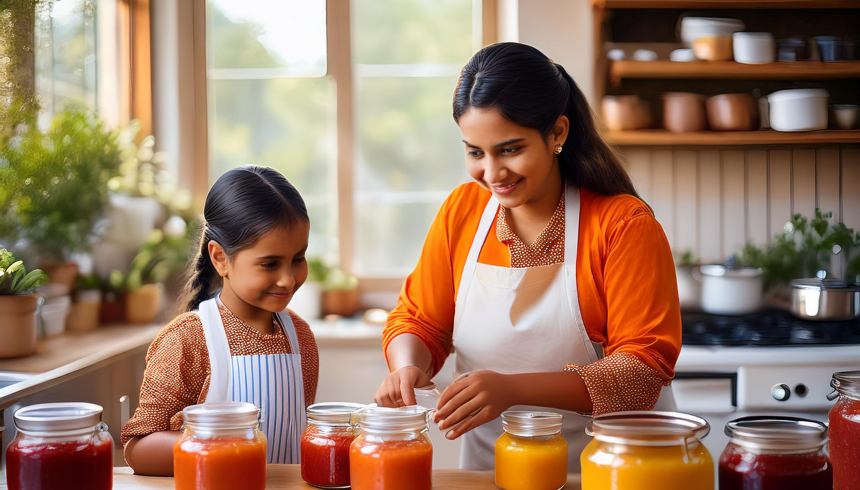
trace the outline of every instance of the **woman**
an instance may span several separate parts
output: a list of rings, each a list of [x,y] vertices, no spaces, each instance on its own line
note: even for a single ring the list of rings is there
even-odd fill
[[[561,410],[566,420],[563,433],[569,444],[569,471],[578,471],[580,450],[589,442],[583,430],[588,414],[652,409],[671,379],[681,344],[681,324],[673,260],[664,232],[647,205],[640,200],[616,153],[600,138],[584,95],[564,69],[534,48],[514,42],[484,47],[463,68],[454,96],[453,113],[462,133],[468,170],[475,182],[460,186],[447,198],[429,231],[419,263],[404,285],[397,306],[388,319],[383,343],[390,372],[374,397],[381,406],[414,405],[414,388],[428,384],[452,350],[456,353],[456,379],[441,395],[435,420],[450,440],[464,435],[460,467],[475,470],[492,469],[494,441],[503,433],[498,415],[514,406],[538,406]],[[672,408],[669,390],[660,408]]]

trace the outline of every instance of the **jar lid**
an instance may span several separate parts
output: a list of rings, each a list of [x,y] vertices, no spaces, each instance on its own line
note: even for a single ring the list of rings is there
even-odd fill
[[[730,267],[723,265],[702,265],[699,269],[702,274],[714,277],[718,276],[731,277],[757,277],[762,275],[763,273],[762,269],[751,267]]]
[[[844,371],[834,373],[831,382],[831,387],[835,389],[836,393],[860,400],[860,371]],[[826,397],[830,400],[836,398],[835,394],[833,393]]]
[[[95,404],[79,402],[68,402],[66,403],[47,403],[28,406],[17,410],[14,415],[15,424],[18,430],[24,432],[39,432],[72,431],[90,429],[100,424],[103,408]]]
[[[502,424],[505,431],[516,436],[527,437],[536,437],[554,435],[561,431],[563,423],[563,416],[557,413],[551,412],[506,411],[501,414]]]
[[[353,414],[353,424],[368,432],[410,432],[421,431],[428,428],[427,409],[419,406],[411,406],[392,408],[371,405]]]
[[[688,414],[675,412],[635,411],[627,411],[604,414],[596,416],[586,427],[586,433],[604,442],[633,445],[656,446],[671,446],[685,444],[691,439],[698,441],[704,438],[710,432],[710,427],[707,421],[703,418]]]
[[[222,402],[212,402],[189,406],[183,409],[183,419],[186,424],[213,429],[232,429],[253,428],[258,426],[260,414],[259,409],[251,403],[228,401]]]
[[[732,442],[740,446],[750,449],[772,450],[788,452],[792,451],[817,449],[826,443],[828,430],[827,425],[819,421],[794,417],[778,416],[748,416],[730,421],[725,428],[725,434],[730,437]]]
[[[323,402],[310,405],[307,410],[307,414],[308,420],[318,424],[329,425],[349,425],[352,414],[362,409],[366,408],[366,405],[356,403],[342,402]]]
[[[823,89],[788,89],[775,92],[767,96],[769,102],[785,101],[806,98],[829,98],[829,93]]]

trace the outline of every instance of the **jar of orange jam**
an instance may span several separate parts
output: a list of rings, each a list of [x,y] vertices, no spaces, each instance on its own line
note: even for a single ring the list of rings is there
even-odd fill
[[[399,408],[370,407],[353,415],[353,423],[360,429],[360,433],[351,445],[349,461],[351,486],[352,490],[432,490],[432,463],[433,449],[428,434],[428,411],[420,407],[411,406]]]
[[[504,432],[496,442],[495,451],[495,483],[501,490],[558,490],[565,486],[567,479],[568,444],[561,434],[563,418],[560,414],[549,412],[506,411],[501,416]]]
[[[581,454],[582,490],[681,490],[714,488],[714,465],[711,455],[701,441],[710,431],[709,424],[702,418],[687,414],[671,412],[644,412],[620,412],[596,416],[586,429],[586,433],[594,437]]]
[[[829,413],[829,429],[830,433],[829,452],[833,467],[833,490],[855,490],[860,489],[860,371],[844,371],[833,374],[831,385],[836,391],[827,396],[831,400],[838,397],[838,400]]]
[[[183,411],[184,423],[181,436],[174,445],[174,477],[176,490],[231,490],[241,488],[245,490],[262,490],[266,488],[267,445],[265,437],[259,428],[259,411],[253,404],[240,402],[213,402],[186,407]]]

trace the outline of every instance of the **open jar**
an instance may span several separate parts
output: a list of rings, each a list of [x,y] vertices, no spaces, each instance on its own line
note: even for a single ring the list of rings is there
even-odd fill
[[[833,467],[833,490],[855,490],[860,488],[860,437],[860,371],[848,371],[834,373],[830,384],[836,391],[828,395],[828,399],[839,398],[829,413],[829,429],[830,433],[829,452]]]
[[[183,411],[183,426],[181,435],[174,445],[174,477],[176,490],[230,490],[240,488],[247,490],[262,490],[266,488],[267,445],[265,437],[259,428],[259,411],[253,404],[241,402],[213,402],[186,407]]]
[[[365,406],[353,403],[330,402],[311,405],[307,411],[307,425],[300,442],[302,479],[312,486],[328,489],[350,487],[350,478],[349,455],[350,447],[358,432],[350,424],[351,415]]]
[[[93,403],[48,403],[29,406],[19,410],[13,415],[18,432],[16,437],[8,446],[6,452],[6,474],[8,489],[13,490],[46,489],[83,490],[108,490],[112,488],[113,472],[113,441],[106,424],[101,422],[102,407]]]
[[[712,457],[701,441],[709,432],[709,424],[702,418],[687,414],[672,412],[631,411],[597,415],[586,428],[586,433],[594,437],[581,454],[582,488],[586,490],[681,490],[714,488],[714,471]]]
[[[832,489],[833,473],[830,461],[824,449],[827,439],[827,427],[824,423],[812,420],[790,417],[764,416],[751,416],[733,420],[726,425],[725,432],[730,439],[719,460],[719,490],[743,490],[753,488],[761,490],[787,490]]]
[[[565,486],[567,477],[568,444],[561,434],[563,419],[561,414],[544,412],[506,411],[501,416],[504,432],[497,441],[495,447],[495,477],[496,485],[503,490],[558,490]]]
[[[351,445],[350,452],[350,468],[352,490],[432,490],[432,461],[433,449],[428,434],[428,411],[422,407],[410,406],[397,408],[370,407],[353,415],[353,424],[360,429],[360,433]]]

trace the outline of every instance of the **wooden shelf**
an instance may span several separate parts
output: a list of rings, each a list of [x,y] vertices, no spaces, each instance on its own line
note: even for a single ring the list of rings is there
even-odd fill
[[[594,6],[598,8],[619,9],[733,9],[821,9],[844,8],[860,8],[857,0],[594,0]]]
[[[785,133],[769,130],[742,132],[721,132],[713,131],[686,133],[674,133],[663,130],[639,130],[637,131],[609,131],[604,134],[610,142],[620,146],[736,146],[759,145],[795,145],[818,144],[860,144],[860,130],[832,130],[792,133]]]
[[[732,61],[715,62],[703,61],[688,62],[660,61],[625,61],[610,62],[610,79],[615,82],[625,79],[724,79],[747,80],[812,80],[860,78],[860,61],[828,62],[803,61],[799,62],[777,62],[759,65],[743,64]]]

